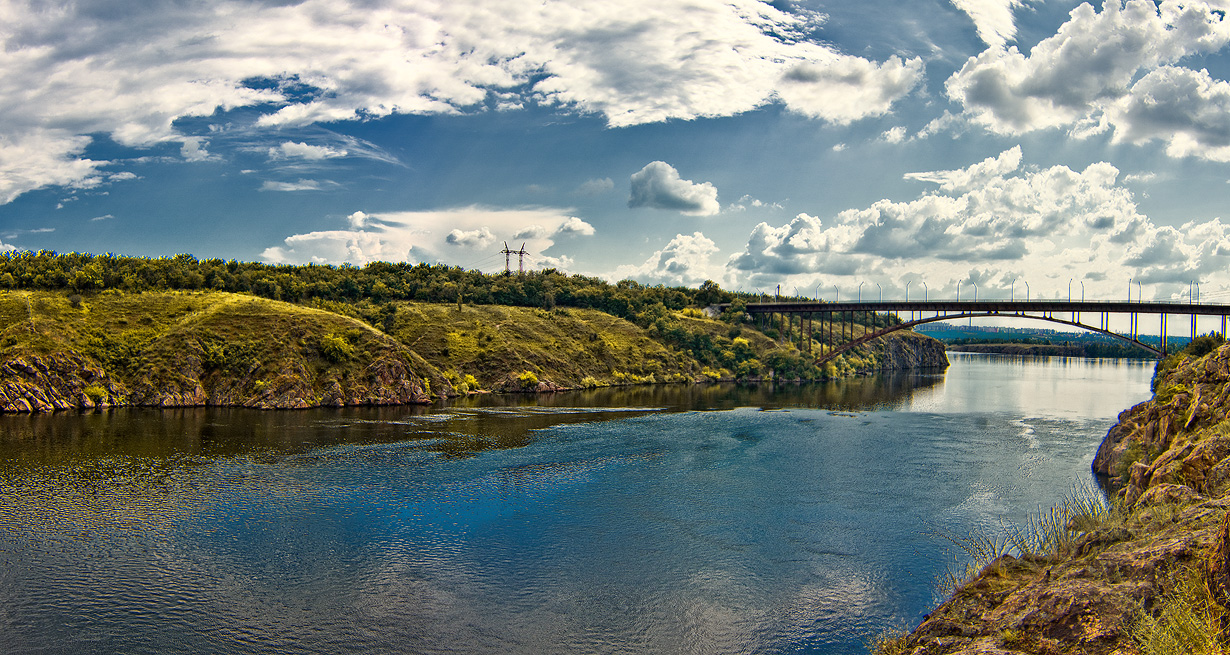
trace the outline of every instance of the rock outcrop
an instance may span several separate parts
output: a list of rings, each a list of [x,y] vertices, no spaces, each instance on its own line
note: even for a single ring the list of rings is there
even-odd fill
[[[1230,348],[1229,344],[1204,357],[1182,361],[1158,375],[1155,398],[1123,412],[1102,443],[1093,465],[1095,472],[1111,477],[1116,488],[1117,518],[1083,531],[1070,524],[1071,543],[1042,556],[999,557],[961,587],[912,633],[893,642],[891,652],[921,655],[1065,654],[1122,655],[1139,652],[1129,633],[1133,623],[1153,611],[1179,571],[1194,571],[1223,605],[1230,600],[1230,441],[1230,384]]]
[[[99,365],[73,353],[53,353],[48,355],[26,354],[0,363],[0,412],[43,412],[76,408],[89,409],[124,403],[126,392],[122,384],[111,379]]]
[[[930,337],[911,332],[897,332],[883,339],[879,349],[880,357],[879,370],[940,369],[947,368],[950,364],[943,343]]]

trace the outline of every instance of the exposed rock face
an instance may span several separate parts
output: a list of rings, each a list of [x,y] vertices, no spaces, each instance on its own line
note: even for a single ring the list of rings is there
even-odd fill
[[[1220,496],[1230,485],[1230,462],[1222,463],[1230,453],[1230,435],[1220,430],[1212,434],[1206,429],[1225,420],[1230,411],[1230,344],[1204,357],[1177,367],[1159,376],[1155,398],[1121,413],[1100,446],[1093,462],[1093,472],[1119,479],[1124,485],[1120,493],[1128,502],[1135,502],[1153,486],[1167,484],[1180,484],[1207,495]]]
[[[30,354],[13,358],[0,364],[0,412],[43,412],[73,408],[88,409],[122,403],[126,392],[123,385],[109,378],[102,368],[80,356],[69,353],[55,353],[42,356]],[[94,399],[87,393],[88,388]]]
[[[914,333],[898,332],[891,338],[882,339],[880,369],[887,370],[928,369],[946,368],[950,365],[943,343],[930,337]]]
[[[257,362],[243,372],[208,370],[199,354],[186,346],[170,365],[144,372],[131,394],[131,404],[164,407],[203,406],[234,406],[264,409],[298,409],[318,406],[379,405],[396,405],[432,402],[424,380],[415,370],[424,370],[425,363],[404,348],[390,347],[367,362],[357,362],[358,366],[326,368],[322,370],[300,352],[283,356],[275,367]]]

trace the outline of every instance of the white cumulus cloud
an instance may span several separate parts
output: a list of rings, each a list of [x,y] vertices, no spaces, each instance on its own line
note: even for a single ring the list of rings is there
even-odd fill
[[[594,235],[595,231],[594,227],[580,218],[574,217],[569,217],[566,221],[557,228],[555,232],[556,235],[569,235],[590,236]]]
[[[495,240],[495,235],[486,227],[482,227],[474,230],[463,230],[455,229],[449,232],[444,241],[450,245],[472,248],[484,248],[490,246]]]
[[[302,142],[296,142],[286,141],[275,147],[269,148],[268,155],[271,160],[298,159],[316,161],[347,156],[348,152],[344,149],[313,145]]]
[[[700,232],[695,232],[690,235],[678,234],[662,249],[653,253],[644,263],[638,266],[627,265],[618,267],[613,275],[620,279],[633,279],[648,284],[662,284],[672,286],[694,286],[708,279],[713,279],[715,272],[711,263],[712,256],[719,251],[715,243]]]
[[[979,36],[984,42],[993,47],[1003,46],[1006,42],[1014,40],[1016,35],[1016,28],[1013,11],[1023,5],[1022,0],[951,0],[953,5],[971,17]]]
[[[631,176],[631,192],[628,204],[629,208],[647,207],[677,211],[689,215],[713,215],[720,212],[720,205],[717,199],[717,189],[710,182],[696,183],[681,178],[679,173],[673,166],[661,161],[655,161],[648,164],[639,171]]]
[[[1167,143],[1169,154],[1178,157],[1193,155],[1219,161],[1228,161],[1226,112],[1230,107],[1230,93],[1225,82],[1213,79],[1206,71],[1196,71],[1176,66],[1183,58],[1218,51],[1230,43],[1230,22],[1223,11],[1202,2],[1183,3],[1167,0],[1156,4],[1150,0],[1106,0],[1100,13],[1087,3],[1077,6],[1056,34],[1038,43],[1027,56],[1014,47],[989,49],[971,58],[945,82],[949,98],[962,105],[968,120],[1000,134],[1019,134],[1047,128],[1068,128],[1078,139],[1113,129],[1115,142],[1143,143],[1157,138]]]
[[[1020,148],[1014,148],[963,169],[910,174],[909,178],[936,184],[938,189],[905,201],[881,200],[861,209],[848,209],[827,220],[803,213],[780,227],[761,222],[752,230],[744,249],[727,260],[727,282],[753,286],[784,282],[896,281],[912,275],[929,279],[933,291],[945,286],[951,291],[957,280],[968,278],[971,268],[981,271],[979,280],[1006,289],[1014,277],[1032,281],[1036,291],[1048,284],[1060,289],[1071,279],[1087,281],[1091,295],[1101,290],[1105,297],[1117,297],[1129,277],[1147,284],[1172,285],[1219,275],[1230,265],[1230,228],[1219,219],[1192,222],[1178,228],[1156,225],[1139,211],[1130,191],[1118,183],[1119,171],[1109,163],[1097,162],[1077,171],[1064,166],[1035,169],[1022,167]]]
[[[798,8],[781,9],[758,0],[697,0],[683,4],[650,0],[476,0],[464,3],[441,0],[304,0],[297,2],[114,3],[101,12],[96,3],[71,0],[59,3],[9,3],[0,8],[0,35],[5,45],[0,73],[0,203],[47,185],[94,185],[99,165],[80,156],[94,134],[103,134],[129,148],[177,142],[186,161],[211,158],[204,139],[179,131],[182,121],[249,106],[260,114],[256,125],[270,127],[374,119],[395,114],[453,114],[494,108],[509,111],[531,104],[603,117],[612,128],[677,119],[729,116],[779,102],[792,112],[840,124],[885,113],[922,81],[922,59],[890,57],[882,63],[843,53],[813,37],[824,16]],[[274,157],[327,158],[340,153],[290,141],[275,147]]]
[[[374,261],[401,261],[468,265],[484,261],[488,270],[502,269],[505,260],[499,254],[504,242],[516,242],[515,249],[523,242],[529,255],[525,262],[527,266],[566,268],[572,262],[566,255],[548,254],[555,242],[551,235],[563,233],[583,236],[585,223],[563,210],[549,208],[537,209],[495,209],[474,206],[443,210],[373,213],[355,212],[346,219],[349,229],[318,231],[288,236],[279,244],[265,249],[260,259],[272,263],[365,264]]]

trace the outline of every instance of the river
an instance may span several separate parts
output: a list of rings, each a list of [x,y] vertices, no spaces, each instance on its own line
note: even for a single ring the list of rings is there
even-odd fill
[[[1092,454],[1119,412],[1148,398],[1153,362],[1059,358],[1027,359],[953,353],[948,371],[799,386],[658,386],[526,397],[472,397],[448,406],[271,412],[229,409],[141,410],[0,417],[0,653],[343,653],[864,653],[868,638],[889,627],[913,627],[935,603],[936,580],[953,561],[945,536],[996,530],[1058,500],[1090,477]]]

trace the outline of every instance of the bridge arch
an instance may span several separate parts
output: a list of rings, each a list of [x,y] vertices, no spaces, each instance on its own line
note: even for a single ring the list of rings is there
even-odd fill
[[[822,364],[842,354],[882,336],[898,331],[910,329],[916,326],[928,323],[966,318],[1003,318],[1007,317],[1040,320],[1074,327],[1110,336],[1145,349],[1160,357],[1166,354],[1164,350],[1143,342],[1133,337],[1075,321],[1046,316],[1023,314],[1005,314],[994,310],[984,312],[968,312],[930,317],[907,321],[868,332],[856,339],[830,346],[831,349],[815,359],[816,364]]]

